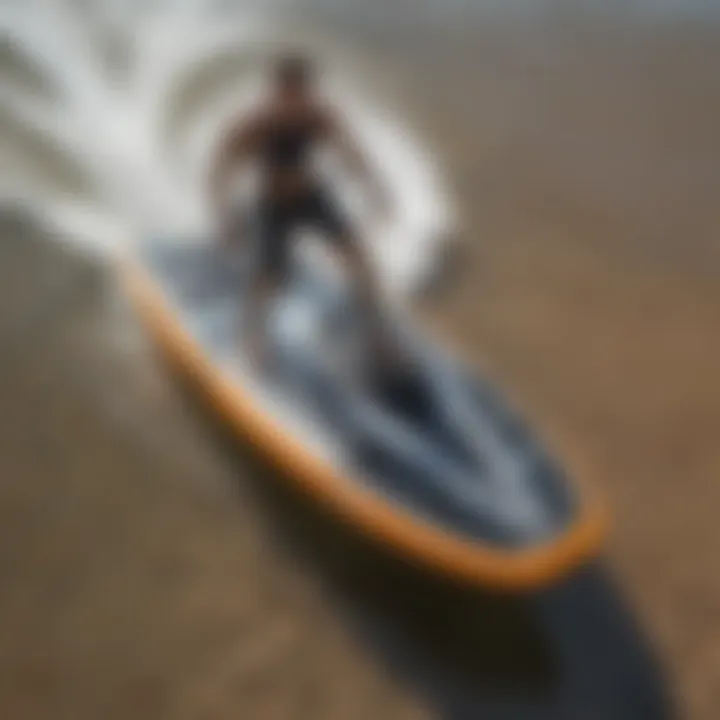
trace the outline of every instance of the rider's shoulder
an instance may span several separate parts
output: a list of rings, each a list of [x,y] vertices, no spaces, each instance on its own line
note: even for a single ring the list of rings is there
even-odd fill
[[[258,135],[263,129],[267,123],[265,112],[261,109],[254,110],[242,114],[230,120],[227,126],[226,132],[226,136],[231,144],[245,143]]]
[[[269,104],[264,104],[256,107],[248,115],[246,120],[247,126],[256,131],[262,131],[273,123],[278,116],[278,112],[276,108]]]

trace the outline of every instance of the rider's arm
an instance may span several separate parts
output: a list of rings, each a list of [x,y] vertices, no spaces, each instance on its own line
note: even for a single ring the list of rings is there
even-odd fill
[[[231,198],[229,194],[231,189],[231,182],[240,165],[253,153],[262,131],[262,119],[258,116],[254,116],[235,123],[225,132],[216,150],[210,167],[209,186],[209,199],[214,212],[222,222],[230,211]]]
[[[389,204],[387,187],[384,182],[356,141],[353,134],[341,119],[335,114],[326,110],[323,117],[323,124],[326,136],[343,157],[350,170],[361,179],[372,194],[374,199],[382,212],[387,212]]]

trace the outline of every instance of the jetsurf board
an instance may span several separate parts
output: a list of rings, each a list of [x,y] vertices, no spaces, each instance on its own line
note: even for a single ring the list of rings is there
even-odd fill
[[[524,591],[555,582],[598,552],[604,530],[604,511],[593,493],[561,467],[492,384],[450,356],[407,318],[393,320],[413,369],[409,375],[370,385],[346,371],[357,353],[356,321],[349,292],[310,262],[299,262],[268,320],[269,369],[260,376],[244,356],[241,338],[245,318],[247,275],[222,249],[208,243],[168,239],[142,241],[122,263],[122,274],[143,324],[181,372],[190,376],[241,440],[251,443],[301,489],[392,552],[412,562],[467,583]]]

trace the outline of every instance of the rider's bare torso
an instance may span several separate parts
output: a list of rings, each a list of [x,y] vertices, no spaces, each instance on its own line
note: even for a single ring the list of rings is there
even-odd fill
[[[260,197],[271,199],[277,202],[291,201],[307,192],[320,181],[316,159],[318,150],[333,137],[334,121],[331,111],[313,97],[293,99],[281,98],[271,99],[260,107],[237,129],[235,143],[231,137],[230,150],[250,162],[258,172],[260,184]]]

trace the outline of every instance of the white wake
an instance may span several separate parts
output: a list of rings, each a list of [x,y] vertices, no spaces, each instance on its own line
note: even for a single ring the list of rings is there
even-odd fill
[[[327,67],[327,90],[348,109],[358,135],[389,181],[397,211],[389,227],[371,233],[372,246],[388,286],[403,295],[429,277],[455,222],[455,213],[432,154],[414,136],[373,77],[382,79],[382,70],[352,50],[346,39],[269,15],[225,3],[190,0],[139,2],[112,0],[84,3],[79,0],[7,0],[0,8],[2,43],[0,126],[5,141],[0,146],[0,162],[6,168],[0,189],[4,203],[19,203],[86,249],[108,253],[149,234],[207,234],[209,220],[202,196],[209,146],[226,119],[253,96],[264,59],[286,43],[311,49]]]

